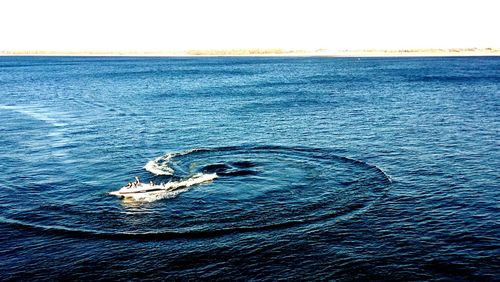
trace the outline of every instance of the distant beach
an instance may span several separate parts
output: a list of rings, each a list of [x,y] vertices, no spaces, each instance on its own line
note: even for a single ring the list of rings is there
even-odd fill
[[[500,48],[464,48],[436,49],[432,48],[426,49],[374,49],[352,50],[337,50],[327,49],[305,50],[286,49],[276,48],[253,48],[251,49],[198,49],[178,51],[129,51],[125,50],[121,51],[95,50],[70,51],[50,50],[6,50],[0,51],[0,56],[160,56],[241,56],[291,56],[304,57],[313,56],[336,57],[409,57],[413,56],[417,57],[438,56],[500,56]]]

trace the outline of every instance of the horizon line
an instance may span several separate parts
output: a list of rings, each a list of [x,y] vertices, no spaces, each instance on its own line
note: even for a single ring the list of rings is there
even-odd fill
[[[476,48],[413,48],[391,49],[370,49],[327,49],[321,48],[312,50],[277,48],[243,48],[197,49],[175,50],[159,50],[155,51],[137,50],[76,50],[72,51],[64,50],[45,49],[37,50],[0,50],[0,56],[337,56],[341,57],[358,56],[463,56],[471,55],[484,56],[492,56],[500,55],[500,48],[491,47],[483,48]]]

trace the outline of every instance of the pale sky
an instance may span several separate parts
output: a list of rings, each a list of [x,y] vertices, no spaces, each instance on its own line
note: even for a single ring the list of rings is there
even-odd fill
[[[343,0],[339,1],[305,0],[290,1],[262,0],[175,0],[169,1],[135,0],[1,0],[0,5],[0,50],[46,50],[69,51],[95,50],[118,51],[158,51],[198,49],[269,48],[302,49],[372,49],[500,47],[500,0],[484,0],[457,1],[439,0]]]

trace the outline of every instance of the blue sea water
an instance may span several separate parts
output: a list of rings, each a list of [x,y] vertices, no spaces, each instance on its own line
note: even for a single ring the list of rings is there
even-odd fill
[[[355,280],[498,281],[500,270],[500,156],[499,152],[500,106],[500,57],[440,58],[257,58],[0,57],[0,280],[45,280],[80,279],[129,280],[133,279],[308,280]],[[148,201],[127,201],[108,195],[139,175],[143,181],[165,182],[210,172],[220,173],[217,179]],[[156,162],[163,157],[174,156],[168,163],[175,175],[155,175],[143,168],[150,161]]]

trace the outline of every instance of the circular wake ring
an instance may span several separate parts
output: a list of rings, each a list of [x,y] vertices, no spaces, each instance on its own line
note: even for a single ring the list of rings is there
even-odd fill
[[[152,161],[158,170],[169,171],[171,175],[159,173],[157,177],[181,178],[198,173],[217,173],[220,177],[210,184],[192,188],[172,199],[145,204],[149,210],[146,214],[140,205],[123,213],[123,208],[116,207],[116,201],[102,202],[99,207],[102,213],[92,211],[87,207],[62,205],[40,206],[28,212],[21,218],[1,217],[0,221],[15,227],[65,236],[150,240],[190,237],[203,238],[243,232],[254,232],[286,228],[325,221],[345,220],[363,212],[386,192],[392,180],[385,172],[376,166],[357,160],[337,155],[333,150],[298,147],[266,146],[241,146],[239,147],[205,148],[167,154]],[[29,221],[30,213],[38,214],[48,210],[56,216],[45,219],[42,223]]]

